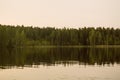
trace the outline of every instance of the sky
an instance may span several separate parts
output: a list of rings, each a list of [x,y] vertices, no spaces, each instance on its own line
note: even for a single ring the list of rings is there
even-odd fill
[[[0,24],[11,25],[21,25],[30,26],[49,27],[57,27],[61,28],[66,27],[71,28],[88,27],[111,27],[120,28],[120,0],[0,0]]]

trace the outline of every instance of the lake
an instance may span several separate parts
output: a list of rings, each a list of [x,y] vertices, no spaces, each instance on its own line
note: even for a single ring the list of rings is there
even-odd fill
[[[102,48],[88,47],[84,48],[76,47],[41,47],[39,48],[26,48],[8,49],[0,49],[0,80],[120,80],[120,48],[110,47],[112,48]]]

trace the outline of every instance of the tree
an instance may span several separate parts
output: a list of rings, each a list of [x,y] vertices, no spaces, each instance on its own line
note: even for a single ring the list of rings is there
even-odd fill
[[[62,28],[62,29],[47,27],[47,28],[31,27],[33,26],[24,27],[23,25],[21,26],[2,25],[0,25],[0,47],[14,47],[27,45],[28,46],[33,45],[31,46],[40,45],[59,45],[91,45],[120,45],[120,29],[108,28],[101,28],[101,27],[94,29],[96,28],[85,28],[87,27],[77,29],[69,28]]]
[[[95,30],[93,28],[89,33],[89,35],[90,45],[94,46],[95,44]]]

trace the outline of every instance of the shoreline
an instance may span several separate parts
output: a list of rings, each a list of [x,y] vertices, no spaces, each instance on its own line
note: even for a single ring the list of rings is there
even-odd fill
[[[27,48],[120,48],[120,45],[96,45],[92,46],[88,45],[61,45],[63,46],[59,45],[42,45],[40,46],[24,46]]]
[[[39,45],[29,46],[25,45],[27,46],[23,46],[9,47],[0,47],[1,48],[5,48],[3,49],[7,48],[9,49],[16,48],[120,48],[120,45],[93,45],[95,46],[87,45]]]

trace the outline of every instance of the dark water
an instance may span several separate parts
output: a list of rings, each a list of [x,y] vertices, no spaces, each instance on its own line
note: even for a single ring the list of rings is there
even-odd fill
[[[0,49],[0,80],[120,80],[120,48],[76,48],[58,47],[54,48],[50,47],[49,48],[43,47],[41,48],[29,48],[5,49]]]

